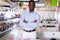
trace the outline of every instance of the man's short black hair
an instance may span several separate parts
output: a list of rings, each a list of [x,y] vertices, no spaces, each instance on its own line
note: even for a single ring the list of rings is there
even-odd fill
[[[31,0],[29,2],[30,5],[30,2],[33,2],[35,7],[35,1]]]

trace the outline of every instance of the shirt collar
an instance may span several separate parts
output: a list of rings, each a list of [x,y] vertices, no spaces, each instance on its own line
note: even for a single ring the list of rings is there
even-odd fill
[[[29,10],[29,13],[34,14],[34,11],[30,12]]]

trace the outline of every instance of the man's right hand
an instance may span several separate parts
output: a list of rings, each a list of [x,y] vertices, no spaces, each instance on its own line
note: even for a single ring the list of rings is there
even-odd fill
[[[29,22],[25,20],[22,22],[27,23]]]

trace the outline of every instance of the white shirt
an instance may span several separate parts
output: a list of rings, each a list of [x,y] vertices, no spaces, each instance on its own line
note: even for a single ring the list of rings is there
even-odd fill
[[[38,25],[40,20],[40,15],[34,11],[32,12],[26,11],[22,13],[20,20],[20,26],[24,27],[22,28],[26,30],[31,30],[35,29]],[[23,22],[25,20],[29,22],[27,24]],[[36,20],[38,21],[34,23],[33,21]]]

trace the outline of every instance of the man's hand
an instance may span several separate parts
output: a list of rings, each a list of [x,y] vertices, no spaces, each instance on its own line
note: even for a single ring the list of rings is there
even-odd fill
[[[29,22],[25,20],[22,22],[27,23]]]
[[[38,21],[36,20],[32,21],[35,23]]]
[[[21,15],[20,14],[16,14],[14,15],[18,18],[20,18]]]

